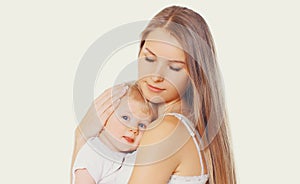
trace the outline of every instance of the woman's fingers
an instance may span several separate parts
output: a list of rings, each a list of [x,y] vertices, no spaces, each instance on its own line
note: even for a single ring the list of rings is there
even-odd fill
[[[101,96],[101,100],[99,96],[97,100],[95,103],[95,107],[98,115],[99,115],[101,122],[105,123],[109,117],[115,110],[118,106],[120,101],[120,98],[125,95],[128,87],[126,86],[119,86],[108,89],[107,91],[105,91]]]
[[[105,122],[110,115],[115,109],[119,105],[119,101],[121,97],[125,95],[128,88],[128,86],[123,86],[119,85],[115,87],[113,87],[107,90],[96,99],[94,103],[97,113],[102,121],[103,122]]]
[[[102,106],[97,110],[97,114],[99,118],[99,120],[102,124],[102,126],[106,126],[105,125],[107,121],[111,115],[113,113],[120,103],[120,99],[115,100],[113,103],[107,103],[106,105]]]
[[[95,107],[99,115],[103,113],[105,111],[112,106],[115,107],[119,104],[118,103],[114,103],[118,100],[123,96],[125,95],[128,88],[128,86],[122,86],[118,85],[118,86],[110,88],[100,95],[94,102]]]
[[[121,84],[116,86],[115,86],[111,88],[107,89],[98,97],[94,100],[94,102],[96,106],[100,106],[104,105],[105,102],[112,102],[122,97],[126,92],[128,88],[129,87],[125,84]]]

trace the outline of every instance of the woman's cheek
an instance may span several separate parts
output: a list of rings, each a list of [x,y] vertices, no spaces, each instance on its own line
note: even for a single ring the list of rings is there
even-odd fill
[[[189,84],[189,79],[188,75],[184,72],[179,72],[181,73],[173,73],[167,76],[166,75],[166,79],[170,84],[171,85],[176,89],[177,93],[182,94],[183,94]]]
[[[146,71],[145,70],[144,72],[145,68],[143,64],[142,61],[138,61],[138,78],[140,79],[144,77],[142,76],[144,76]]]
[[[152,68],[152,67],[147,65],[145,62],[141,61],[139,61],[138,66],[138,78],[141,79],[146,77],[152,74],[153,73]]]

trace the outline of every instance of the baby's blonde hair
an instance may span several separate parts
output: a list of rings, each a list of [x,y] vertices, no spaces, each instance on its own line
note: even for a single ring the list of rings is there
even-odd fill
[[[145,98],[138,85],[135,81],[134,83],[127,83],[125,84],[129,87],[127,93],[124,95],[129,97],[128,98],[128,99],[139,103],[139,109],[144,113],[150,116],[152,121],[155,119],[156,119],[157,114],[155,109],[151,103]]]

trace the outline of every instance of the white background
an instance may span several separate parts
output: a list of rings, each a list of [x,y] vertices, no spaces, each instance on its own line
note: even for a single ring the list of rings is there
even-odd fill
[[[147,20],[167,5],[178,4],[187,6],[203,15],[210,27],[215,41],[226,88],[226,96],[231,127],[238,181],[243,184],[264,183],[300,183],[299,174],[299,131],[300,126],[299,109],[300,100],[299,73],[300,63],[299,50],[300,34],[299,17],[299,2],[290,0],[286,1],[256,0],[248,1],[236,0],[220,1],[214,0],[150,1],[119,1],[113,0],[105,1],[54,1],[0,1],[0,82],[1,86],[0,105],[1,110],[0,123],[0,183],[68,183],[73,143],[73,133],[77,123],[73,109],[73,84],[77,68],[82,57],[91,44],[103,34],[120,25],[139,20]],[[119,54],[123,61],[134,61],[135,48],[126,54]],[[98,85],[94,91],[99,91]],[[108,80],[113,76],[106,76]]]

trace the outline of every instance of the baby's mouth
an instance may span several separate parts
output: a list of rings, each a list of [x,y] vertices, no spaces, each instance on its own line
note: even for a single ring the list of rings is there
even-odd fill
[[[124,136],[122,137],[129,143],[133,143],[134,141],[134,139],[130,137]]]

